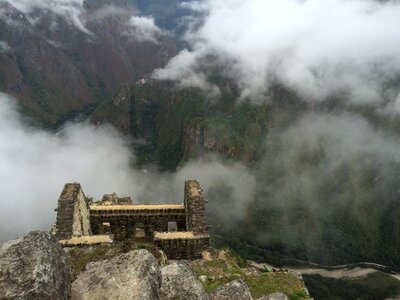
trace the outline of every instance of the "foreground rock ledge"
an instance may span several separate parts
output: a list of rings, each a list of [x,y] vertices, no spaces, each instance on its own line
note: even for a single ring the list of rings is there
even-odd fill
[[[189,265],[183,262],[178,261],[166,266],[162,268],[162,276],[161,295],[160,299],[163,300],[173,299],[178,300],[208,300],[209,298],[202,285],[194,274],[192,270]]]
[[[2,245],[0,249],[0,299],[35,299],[48,300],[58,299],[63,300],[68,298],[70,290],[70,270],[67,264],[66,255],[55,238],[50,234],[46,232],[35,231],[14,241],[10,241]]]
[[[213,300],[251,300],[253,299],[247,286],[241,279],[239,279],[230,282],[219,288],[212,293],[210,295],[210,299]]]
[[[119,256],[107,261],[94,262],[86,266],[86,270],[78,276],[78,278],[72,283],[71,300],[104,300],[108,299],[119,300],[131,299],[136,300],[152,300],[159,299],[159,291],[161,283],[161,272],[159,264],[155,257],[146,250],[136,250]]]
[[[258,299],[259,300],[289,300],[287,296],[281,293],[277,292],[278,293],[273,293]]]

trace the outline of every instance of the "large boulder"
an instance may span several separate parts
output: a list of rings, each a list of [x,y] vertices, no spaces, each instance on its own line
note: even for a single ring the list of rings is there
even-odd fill
[[[238,279],[230,282],[219,288],[212,293],[210,295],[210,300],[252,300],[252,297],[248,288],[246,284],[240,279]]]
[[[285,295],[281,293],[277,292],[278,293],[274,293],[264,296],[263,297],[258,299],[259,300],[288,300],[288,297]]]
[[[107,261],[95,262],[87,265],[86,270],[80,274],[72,284],[72,289],[71,294],[72,300],[100,300],[104,299],[123,300],[129,299],[132,300],[154,300],[159,299],[159,290],[161,283],[161,272],[159,264],[155,257],[146,250],[136,250],[119,256]]]
[[[197,279],[192,270],[186,263],[180,262],[173,262],[173,263],[162,268],[162,283],[161,288],[160,299],[165,300],[169,299],[180,300],[208,300],[208,296],[199,280]]]
[[[58,242],[50,233],[44,232],[36,231],[16,240],[5,243],[0,249],[0,299],[50,299],[68,299],[70,290],[70,270],[67,264],[66,256]]]

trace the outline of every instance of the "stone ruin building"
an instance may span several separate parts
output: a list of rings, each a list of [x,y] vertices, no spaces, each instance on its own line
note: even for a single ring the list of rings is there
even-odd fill
[[[184,195],[184,204],[163,204],[145,205],[133,204],[130,197],[119,198],[116,194],[106,194],[101,201],[94,202],[86,197],[79,183],[66,183],[58,201],[56,224],[54,228],[54,233],[63,246],[71,246],[106,243],[128,239],[152,242],[167,255],[168,259],[196,259],[201,258],[202,252],[209,248],[210,237],[207,232],[206,203],[199,182],[195,180],[189,180],[185,182]]]

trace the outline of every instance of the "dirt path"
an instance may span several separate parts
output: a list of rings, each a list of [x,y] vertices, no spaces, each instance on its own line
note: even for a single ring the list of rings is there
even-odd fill
[[[341,278],[355,278],[364,277],[371,273],[378,272],[378,271],[372,268],[363,268],[358,267],[350,269],[347,268],[331,270],[324,269],[302,268],[288,268],[288,270],[292,271],[299,272],[302,274],[318,274],[324,277],[340,279]],[[400,278],[396,278],[399,279],[400,281]]]
[[[254,267],[263,270],[264,266],[271,270],[272,269],[283,269],[294,272],[298,272],[302,274],[317,274],[329,278],[333,278],[337,279],[344,278],[351,279],[363,277],[376,272],[383,272],[395,278],[400,281],[400,273],[389,272],[385,272],[384,268],[386,268],[385,266],[367,263],[362,263],[358,266],[354,264],[348,265],[344,265],[329,267],[324,268],[323,266],[313,268],[301,267],[292,267],[276,268],[269,264],[263,263],[259,263],[251,261],[250,264]]]

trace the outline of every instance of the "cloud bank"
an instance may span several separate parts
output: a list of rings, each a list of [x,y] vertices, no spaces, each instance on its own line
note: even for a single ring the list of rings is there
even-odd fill
[[[131,158],[129,149],[124,141],[111,128],[102,128],[94,131],[89,125],[79,124],[68,124],[58,136],[24,126],[11,101],[6,95],[0,93],[0,176],[1,180],[0,185],[0,240],[9,239],[20,233],[37,228],[46,228],[51,224],[54,218],[53,210],[64,183],[78,181],[97,198],[104,189],[125,193],[135,183],[132,179],[129,166]]]
[[[82,14],[84,10],[84,0],[2,0],[9,3],[24,14],[29,15],[33,13],[37,10],[41,11],[45,13],[49,12],[59,16],[63,17],[70,22],[80,30],[86,33],[89,33],[84,23],[81,18]]]
[[[348,113],[314,113],[304,114],[289,127],[272,129],[268,137],[265,154],[257,167],[257,190],[252,211],[249,210],[250,230],[256,231],[253,239],[265,247],[272,247],[278,243],[291,251],[290,256],[297,255],[303,258],[327,264],[358,260],[373,260],[380,256],[385,257],[397,256],[392,252],[396,248],[391,241],[385,240],[384,235],[392,236],[398,229],[398,224],[390,214],[398,211],[398,203],[400,196],[398,185],[398,174],[400,170],[399,137],[392,132],[377,129],[362,117]],[[383,224],[388,218],[392,221],[391,225]],[[257,220],[261,225],[251,220]]]
[[[7,42],[0,40],[0,53],[9,52],[7,51],[11,50],[11,48]]]
[[[210,209],[217,211],[222,216],[227,216],[224,210],[220,210],[220,204],[225,202],[231,212],[240,218],[243,207],[251,198],[251,190],[254,185],[254,178],[241,164],[223,164],[213,157],[206,161],[187,163],[177,174],[162,174],[155,172],[144,172],[131,167],[134,160],[130,142],[125,140],[111,127],[94,128],[87,123],[73,124],[66,124],[58,134],[50,133],[27,125],[17,111],[13,100],[0,92],[0,243],[18,236],[28,231],[38,229],[48,230],[55,221],[56,214],[53,209],[57,207],[57,201],[65,182],[78,182],[82,184],[84,192],[98,200],[103,194],[115,192],[120,195],[130,195],[140,203],[159,203],[163,202],[182,203],[184,180],[191,179],[198,179],[210,198]],[[229,197],[216,194],[215,190],[220,187],[233,193]]]
[[[60,17],[81,31],[89,35],[93,35],[88,27],[88,23],[93,22],[104,22],[105,18],[116,17],[120,17],[119,21],[124,23],[125,29],[122,33],[128,35],[139,42],[157,42],[157,37],[164,33],[154,22],[153,17],[131,15],[136,13],[133,8],[121,7],[115,5],[107,4],[101,6],[93,11],[87,11],[85,7],[85,0],[0,0],[0,2],[9,3],[27,17],[30,22],[34,25],[44,15],[48,15]],[[0,18],[6,18],[8,17],[0,13]],[[56,24],[56,20],[53,20],[54,24]],[[38,11],[42,14],[37,14]]]
[[[210,88],[205,70],[207,65],[217,66],[223,74],[236,80],[242,91],[242,96],[256,97],[265,94],[272,84],[278,83],[297,91],[304,99],[320,101],[334,94],[346,95],[355,103],[376,103],[381,101],[385,83],[398,76],[400,68],[400,17],[400,1],[352,0],[272,0],[268,1],[260,0],[207,0],[185,5],[197,11],[202,8],[206,16],[201,26],[196,26],[186,34],[185,40],[190,44],[190,49],[186,49],[170,61],[166,68],[155,72],[155,78],[177,80],[186,85]],[[396,97],[392,97],[388,100],[394,101]]]
[[[129,23],[134,29],[134,31],[133,36],[134,36],[136,40],[143,42],[148,41],[152,42],[157,43],[157,36],[161,35],[163,33],[161,29],[156,25],[153,18],[140,16],[132,16],[130,19]]]

